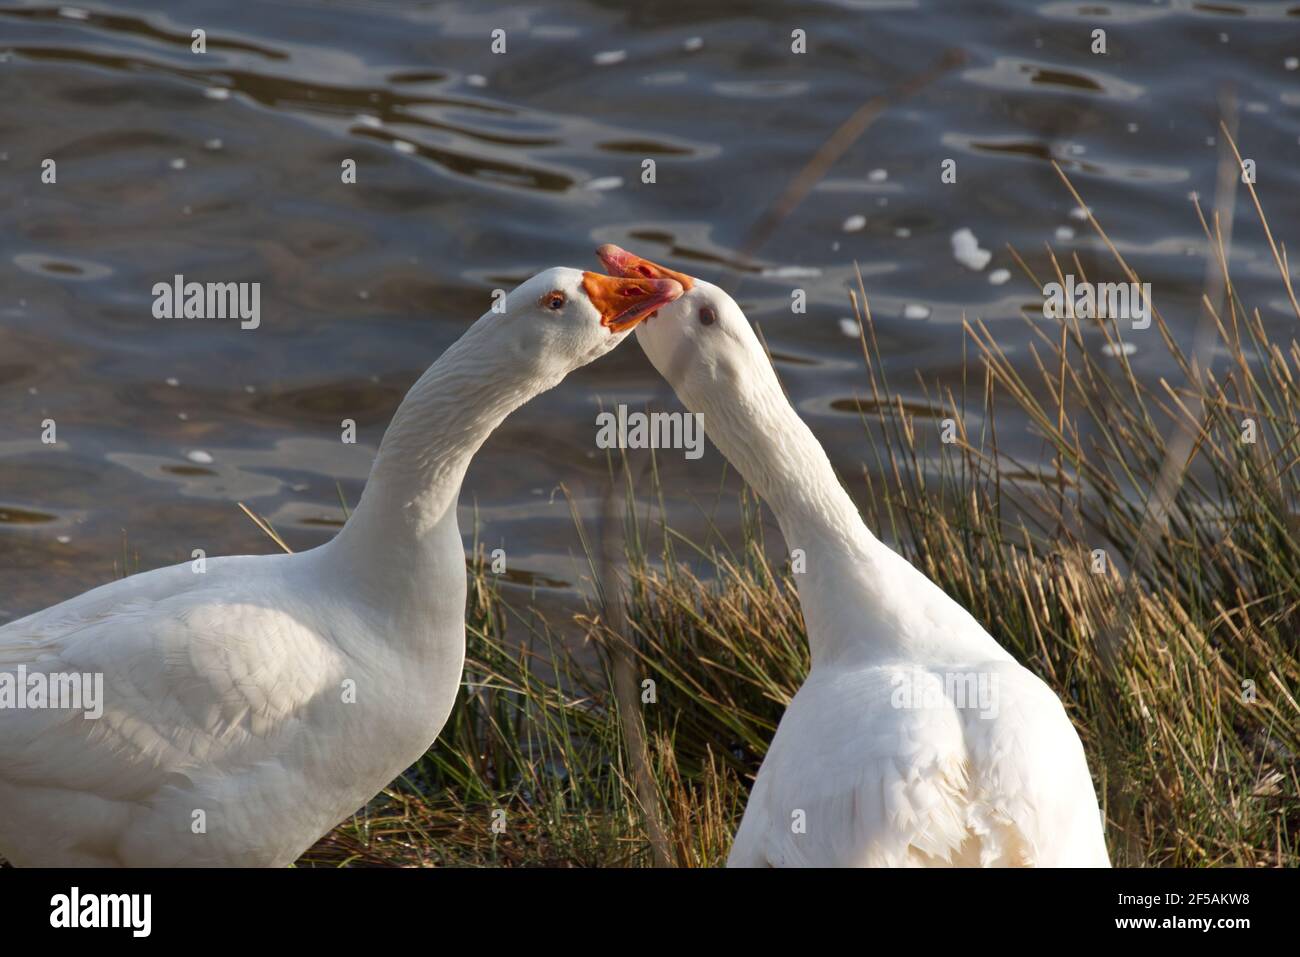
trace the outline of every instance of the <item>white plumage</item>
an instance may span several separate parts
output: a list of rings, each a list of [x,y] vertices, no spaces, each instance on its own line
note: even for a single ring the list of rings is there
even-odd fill
[[[420,757],[439,734],[457,694],[464,656],[465,558],[455,508],[470,457],[510,411],[616,345],[644,315],[682,292],[675,283],[617,280],[569,269],[550,269],[510,292],[504,313],[486,312],[409,391],[387,431],[361,501],[340,535],[326,545],[300,554],[210,559],[201,574],[188,564],[143,573],[102,587],[0,628],[0,673],[103,674],[103,716],[94,721],[71,709],[0,709],[0,855],[19,865],[286,865]]]
[[[796,577],[812,655],[812,672],[789,704],[757,776],[728,863],[734,866],[1108,866],[1101,816],[1080,740],[1055,694],[1000,646],[970,614],[916,568],[869,533],[817,440],[787,401],[765,352],[736,302],[715,286],[667,269],[610,245],[597,251],[612,274],[675,278],[689,291],[637,329],[638,343],[687,408],[703,414],[705,432],[772,508],[790,550],[800,549],[807,568]]]

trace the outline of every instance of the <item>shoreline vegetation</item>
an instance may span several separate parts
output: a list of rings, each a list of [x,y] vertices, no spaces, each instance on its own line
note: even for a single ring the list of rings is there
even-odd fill
[[[1027,310],[1036,375],[1016,370],[982,321],[963,324],[970,350],[959,395],[919,383],[930,401],[923,413],[886,379],[861,278],[852,296],[870,391],[859,403],[872,462],[847,483],[864,482],[868,525],[929,575],[1060,696],[1084,743],[1105,814],[1108,846],[1115,866],[1298,866],[1300,854],[1300,344],[1271,341],[1258,310],[1241,301],[1229,275],[1230,201],[1208,215],[1193,201],[1210,252],[1196,344],[1177,343],[1155,303],[1142,346],[1169,350],[1183,381],[1142,382],[1128,361],[1122,321],[1109,317],[1047,321]],[[619,526],[616,557],[608,541],[593,542],[575,514],[597,596],[573,622],[600,656],[593,670],[536,615],[502,601],[480,550],[472,569],[466,676],[460,700],[437,744],[402,779],[312,848],[298,866],[717,866],[724,863],[752,779],[782,712],[809,668],[801,614],[784,550],[764,548],[760,505],[744,492],[739,545],[700,547],[627,507],[601,524]],[[1037,462],[1017,462],[997,447],[998,414],[1027,421],[1044,449]],[[1037,271],[1011,250],[1034,287],[1088,277],[1078,259],[1062,264],[1049,249]],[[1300,322],[1284,249],[1275,242],[1252,184],[1247,186],[1288,300]],[[1142,283],[1089,211],[1088,219],[1125,281]],[[629,503],[635,483],[624,460],[610,466]],[[940,448],[934,421],[949,418],[956,423],[955,440]],[[1059,166],[1057,172],[1082,209],[1088,208]]]

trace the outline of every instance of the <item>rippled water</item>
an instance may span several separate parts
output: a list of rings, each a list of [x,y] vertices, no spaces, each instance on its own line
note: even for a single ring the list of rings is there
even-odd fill
[[[1046,241],[1105,278],[1120,279],[1047,162],[1056,157],[1188,339],[1206,254],[1188,193],[1214,194],[1220,96],[1232,89],[1244,154],[1257,159],[1259,187],[1280,240],[1294,237],[1300,194],[1300,9],[1296,3],[692,2],[610,3],[186,2],[0,5],[0,465],[0,621],[111,579],[117,565],[146,568],[183,560],[198,546],[213,554],[272,550],[234,504],[244,500],[300,549],[326,540],[343,518],[336,484],[355,502],[385,424],[409,384],[505,287],[550,264],[595,268],[592,247],[609,240],[711,279],[724,276],[765,336],[789,391],[857,495],[870,454],[859,416],[866,387],[858,344],[843,328],[853,261],[860,262],[892,383],[927,409],[917,374],[959,385],[962,313],[985,320],[1021,368],[1033,368],[1020,307],[1042,303],[1005,248],[1010,243],[1041,267]],[[513,587],[563,599],[585,574],[568,506],[554,491],[564,481],[590,517],[609,486],[593,423],[599,405],[676,402],[631,341],[511,417],[477,457],[465,487],[463,528],[509,553]],[[741,254],[766,210],[835,129],[869,99],[923,73],[955,48],[966,60],[889,106],[748,260]],[[179,273],[190,279],[262,282],[262,328],[153,319],[151,287]],[[700,461],[660,454],[673,523],[701,534],[714,507],[723,464],[711,446]],[[1264,239],[1241,194],[1232,261],[1245,298],[1283,329],[1287,318]],[[955,260],[949,237],[967,227],[993,258],[980,272]],[[1135,336],[1132,362],[1147,378],[1173,373],[1161,350]],[[1034,437],[1008,421],[999,442],[1033,459]],[[734,530],[733,496],[722,495],[715,519]],[[360,424],[357,447],[338,441],[343,417]],[[807,289],[808,314],[790,313],[791,287]],[[1090,53],[1091,30],[1107,30],[1108,55]],[[941,159],[957,159],[958,183],[940,183]],[[57,421],[59,445],[41,445],[42,420]],[[358,184],[339,183],[343,159],[358,161]],[[207,30],[207,54],[190,52],[193,28]],[[808,53],[791,53],[791,30],[807,31]],[[657,183],[641,182],[643,159],[657,161]],[[40,182],[44,159],[56,160],[57,183]],[[507,53],[490,52],[494,29],[505,30]]]

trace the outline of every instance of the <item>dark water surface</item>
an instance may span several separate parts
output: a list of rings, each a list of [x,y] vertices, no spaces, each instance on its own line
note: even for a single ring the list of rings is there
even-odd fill
[[[858,496],[869,451],[857,402],[867,389],[858,342],[843,329],[853,260],[860,262],[892,383],[926,407],[916,374],[959,386],[962,313],[985,320],[1023,371],[1034,368],[1021,307],[1042,301],[1005,249],[1009,242],[1041,269],[1046,242],[1103,278],[1120,278],[1048,163],[1059,160],[1181,335],[1191,340],[1206,250],[1188,195],[1214,196],[1220,91],[1232,87],[1243,153],[1257,160],[1259,187],[1279,240],[1296,239],[1300,179],[1300,3],[722,2],[611,3],[182,2],[0,5],[0,622],[113,578],[116,565],[148,568],[183,560],[198,546],[212,555],[274,550],[234,504],[244,500],[299,549],[327,540],[342,519],[335,482],[355,502],[382,432],[407,386],[489,303],[490,292],[553,264],[596,268],[592,247],[612,241],[711,279],[723,274],[765,336],[791,395]],[[596,516],[608,485],[593,421],[600,404],[678,406],[632,341],[513,415],[474,461],[462,501],[464,530],[507,550],[517,597],[559,600],[585,586],[578,536],[557,485],[566,482],[584,515]],[[748,262],[740,255],[753,226],[834,129],[866,101],[927,68],[953,47],[967,60],[881,115]],[[261,281],[263,325],[153,319],[151,287],[177,273],[198,281]],[[1288,313],[1262,233],[1241,191],[1232,257],[1242,295],[1290,338]],[[711,446],[698,462],[661,452],[672,523],[703,535],[723,468]],[[1131,361],[1148,380],[1176,373],[1153,331],[1133,334]],[[957,262],[949,238],[968,227],[993,257],[979,272]],[[1012,420],[999,427],[1002,447],[1034,460],[1038,443]],[[734,532],[734,496],[722,495],[715,520]],[[359,445],[339,442],[342,418],[359,423]],[[790,313],[792,287],[807,289],[807,315]],[[1107,30],[1108,55],[1090,53],[1091,30]],[[57,421],[58,446],[41,445],[42,420]],[[344,158],[357,160],[358,185],[339,182]],[[942,159],[957,159],[958,183],[940,183]],[[808,31],[808,53],[791,54],[792,29]],[[190,52],[192,28],[206,29],[208,53]],[[57,184],[40,182],[43,159],[57,161]],[[490,52],[492,30],[506,30],[507,53]],[[657,161],[657,183],[640,181],[645,158]]]

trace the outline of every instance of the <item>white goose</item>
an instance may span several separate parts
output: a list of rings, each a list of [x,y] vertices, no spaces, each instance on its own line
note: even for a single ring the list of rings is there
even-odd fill
[[[770,362],[741,309],[722,289],[606,245],[596,252],[613,275],[676,279],[688,292],[637,329],[638,343],[687,408],[703,414],[705,433],[773,509],[789,548],[803,549],[807,568],[796,579],[813,661],[810,674],[784,713],[753,787],[728,863],[732,866],[1109,866],[1099,807],[1080,740],[1055,694],[997,643],[966,610],[867,529],[817,440],[786,399]]]
[[[617,345],[645,315],[682,294],[676,281],[618,279],[556,267],[533,277],[508,294],[504,312],[487,311],[412,387],[387,430],[360,503],[338,536],[324,546],[294,555],[212,558],[201,575],[188,564],[147,572],[99,588],[0,628],[0,688],[37,687],[41,676],[103,674],[102,717],[89,721],[82,710],[0,708],[0,854],[17,865],[287,865],[339,821],[354,812],[425,752],[445,724],[459,685],[464,655],[465,562],[456,509],[462,478],[475,451],[511,411]]]

